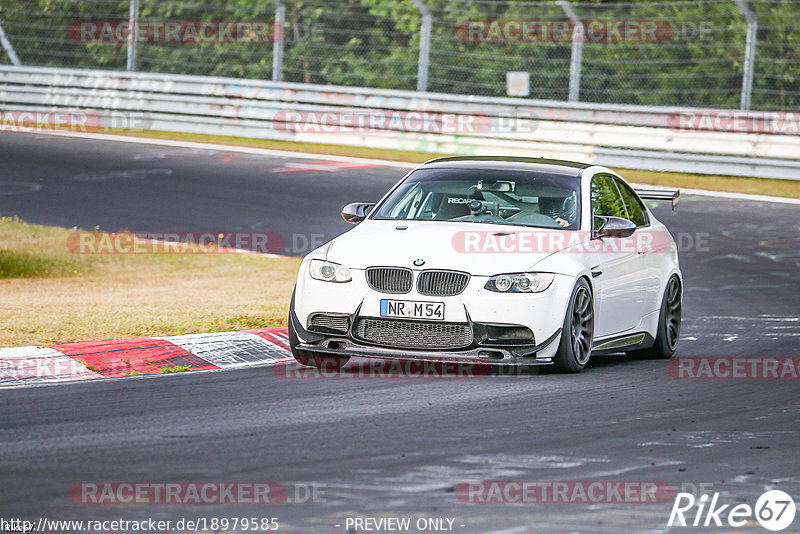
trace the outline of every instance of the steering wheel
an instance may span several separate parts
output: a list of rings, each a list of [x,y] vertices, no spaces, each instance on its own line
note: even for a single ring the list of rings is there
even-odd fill
[[[577,215],[577,204],[574,195],[565,197],[560,210],[554,213],[554,217],[559,217],[568,222],[571,223],[574,221]]]

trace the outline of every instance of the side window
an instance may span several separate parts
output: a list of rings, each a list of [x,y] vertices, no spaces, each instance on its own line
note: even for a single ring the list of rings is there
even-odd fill
[[[615,180],[621,194],[629,216],[628,218],[639,227],[647,225],[649,221],[647,220],[646,212],[640,201],[633,191],[624,183],[619,180]]]
[[[591,200],[592,214],[595,216],[611,216],[615,217],[628,218],[624,203],[615,185],[614,179],[607,175],[597,175],[592,179],[591,188]]]

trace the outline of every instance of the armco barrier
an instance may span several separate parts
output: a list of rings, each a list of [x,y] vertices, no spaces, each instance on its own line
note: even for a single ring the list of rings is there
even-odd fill
[[[440,153],[537,156],[585,161],[609,166],[653,170],[800,180],[800,133],[789,128],[780,133],[764,133],[763,128],[746,128],[763,120],[764,113],[561,102],[523,99],[478,97],[197,76],[49,68],[0,66],[0,110],[38,110],[67,109],[95,110],[103,115],[106,127],[135,127],[158,131],[170,131],[411,150]],[[411,113],[446,114],[458,121],[492,127],[463,128],[453,132],[419,131],[402,121],[369,128],[314,130],[307,118],[325,113],[408,117]],[[722,113],[738,113],[741,120],[735,131],[681,130],[676,127],[681,113],[704,113],[713,118]]]

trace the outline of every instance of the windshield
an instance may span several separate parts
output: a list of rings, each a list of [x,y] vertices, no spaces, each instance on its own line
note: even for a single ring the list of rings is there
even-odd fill
[[[576,177],[569,177],[533,174],[529,172],[517,171],[448,168],[444,169],[420,169],[411,174],[372,214],[372,219],[449,221],[502,224],[550,228],[579,229],[579,192],[580,180]]]

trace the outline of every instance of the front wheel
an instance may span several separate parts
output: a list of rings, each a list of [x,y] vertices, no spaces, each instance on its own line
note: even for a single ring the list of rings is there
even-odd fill
[[[668,282],[664,294],[660,311],[657,334],[653,347],[629,352],[632,357],[643,359],[670,359],[675,352],[679,338],[682,314],[682,289],[680,279],[676,276],[672,276]]]
[[[565,373],[576,373],[581,371],[587,363],[591,353],[594,330],[594,314],[592,294],[588,282],[581,277],[576,284],[572,293],[564,321],[560,343],[554,359],[554,363],[558,371]]]
[[[329,356],[316,352],[298,349],[299,340],[293,327],[291,318],[290,317],[288,328],[289,345],[293,356],[297,362],[305,366],[325,369],[330,370],[338,370],[348,363],[350,356]]]

